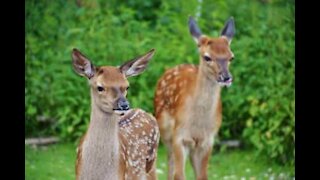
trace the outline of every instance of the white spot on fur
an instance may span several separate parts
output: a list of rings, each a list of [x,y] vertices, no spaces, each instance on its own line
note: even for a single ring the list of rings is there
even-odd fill
[[[185,84],[185,81],[182,81],[178,83],[178,86],[181,87]]]
[[[162,83],[160,85],[163,87],[165,87],[166,83],[164,80],[160,82]]]
[[[177,101],[179,97],[179,94],[178,93],[175,97],[174,102],[178,102]]]
[[[176,84],[174,82],[171,86],[171,89],[174,90],[175,90],[176,86]]]
[[[187,69],[187,71],[194,72],[194,69],[190,67],[190,68]]]

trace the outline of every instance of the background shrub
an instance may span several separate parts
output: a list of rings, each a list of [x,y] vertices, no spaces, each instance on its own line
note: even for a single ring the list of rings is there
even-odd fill
[[[128,97],[132,105],[153,113],[153,99],[156,82],[165,69],[183,63],[191,63],[198,64],[199,59],[196,47],[188,31],[187,20],[189,15],[199,15],[199,25],[205,35],[218,36],[226,20],[231,16],[235,17],[236,29],[236,34],[231,46],[235,57],[230,69],[235,79],[232,87],[223,89],[222,93],[223,105],[223,124],[219,134],[221,139],[240,139],[247,149],[251,147],[257,149],[257,155],[265,155],[280,163],[294,165],[295,127],[295,62],[295,41],[295,6],[294,1],[275,0],[263,1],[228,0],[204,1],[191,0],[187,2],[183,1],[158,0],[102,1],[93,0],[89,1],[58,1],[26,1],[25,48],[25,61],[26,65],[25,88],[25,136],[38,136],[57,135],[66,140],[77,141],[86,129],[89,121],[90,107],[89,87],[86,79],[78,76],[73,72],[71,65],[71,49],[75,47],[79,49],[91,59],[95,65],[120,65],[127,60],[146,52],[152,48],[156,48],[156,53],[145,73],[137,77],[129,79],[131,86]]]

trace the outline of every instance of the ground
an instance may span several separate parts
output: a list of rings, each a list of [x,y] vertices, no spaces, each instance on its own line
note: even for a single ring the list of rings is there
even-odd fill
[[[218,179],[251,180],[270,179],[268,180],[277,179],[294,179],[294,167],[284,167],[273,163],[269,163],[265,158],[255,160],[253,154],[255,152],[248,150],[229,150],[224,152],[214,153],[213,154],[210,160],[208,173],[209,179]],[[74,166],[76,154],[76,145],[69,143],[64,143],[43,147],[34,148],[27,146],[25,148],[25,176],[27,180],[44,180],[42,179],[51,180],[66,180],[75,179]],[[164,147],[160,146],[158,153],[157,169],[158,179],[161,180],[166,179],[167,168],[166,159],[166,151]],[[186,173],[187,179],[194,179],[193,171],[189,162],[187,162]]]

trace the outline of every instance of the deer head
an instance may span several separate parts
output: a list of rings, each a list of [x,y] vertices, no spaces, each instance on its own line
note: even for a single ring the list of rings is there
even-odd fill
[[[234,20],[232,17],[226,22],[224,27],[221,32],[220,37],[213,38],[202,34],[195,20],[190,16],[189,19],[189,30],[193,38],[197,44],[199,49],[200,57],[200,68],[212,79],[222,86],[230,86],[232,82],[232,76],[229,70],[229,65],[232,60],[234,56],[230,48],[230,44],[235,33],[235,27]]]
[[[89,80],[89,84],[91,89],[91,96],[94,104],[104,112],[109,113],[116,113],[122,115],[130,108],[128,100],[126,99],[127,91],[129,87],[128,77],[135,76],[141,74],[146,68],[148,63],[154,54],[155,49],[152,49],[144,55],[137,57],[125,63],[119,67],[107,66],[96,66],[83,54],[77,49],[73,49],[72,53],[73,65],[74,70],[81,76],[85,77]]]

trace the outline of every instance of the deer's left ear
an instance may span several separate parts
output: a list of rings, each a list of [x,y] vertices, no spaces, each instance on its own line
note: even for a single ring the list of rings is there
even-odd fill
[[[229,43],[230,44],[233,37],[235,33],[235,27],[234,18],[232,17],[230,17],[227,22],[226,22],[224,27],[221,32],[221,36],[222,36],[226,37]]]
[[[141,74],[146,68],[148,63],[154,55],[155,49],[151,49],[150,51],[145,54],[127,62],[120,66],[120,71],[128,77],[135,76]]]

